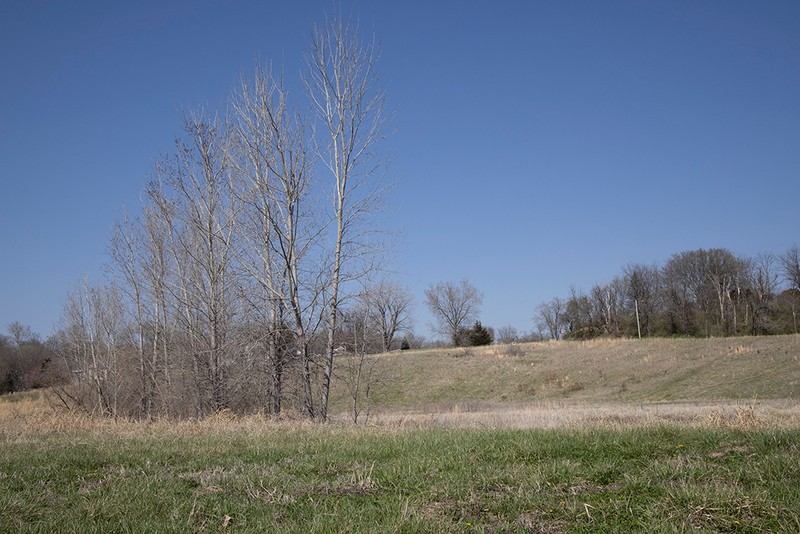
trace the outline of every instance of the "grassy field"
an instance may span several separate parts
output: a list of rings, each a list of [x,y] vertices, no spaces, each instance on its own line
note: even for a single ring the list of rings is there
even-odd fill
[[[8,532],[481,532],[586,532],[661,531],[800,532],[800,431],[787,429],[714,427],[686,428],[676,425],[513,430],[356,428],[268,422],[255,417],[236,419],[223,416],[198,423],[135,423],[66,418],[54,423],[41,416],[24,427],[4,426],[0,443],[0,530]]]
[[[690,532],[800,532],[800,410],[797,403],[798,339],[791,337],[697,340],[599,341],[394,353],[378,359],[383,382],[375,387],[375,410],[368,426],[348,426],[346,392],[339,390],[334,425],[317,426],[302,422],[223,414],[200,421],[156,421],[151,423],[89,418],[51,410],[42,391],[0,398],[0,532]]]

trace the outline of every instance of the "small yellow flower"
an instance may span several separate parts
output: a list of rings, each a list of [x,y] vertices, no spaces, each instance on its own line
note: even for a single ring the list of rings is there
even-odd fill
[[[684,444],[678,444],[677,447],[680,448],[684,448]]]
[[[466,522],[465,524],[470,527],[472,526],[471,522]]]

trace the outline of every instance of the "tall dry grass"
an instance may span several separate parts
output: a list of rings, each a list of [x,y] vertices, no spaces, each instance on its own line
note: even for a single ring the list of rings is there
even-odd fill
[[[373,425],[416,428],[435,427],[490,429],[573,428],[617,428],[662,425],[677,425],[695,428],[719,427],[726,428],[764,428],[787,429],[800,428],[800,403],[793,401],[770,401],[711,403],[587,404],[554,401],[528,404],[497,404],[482,402],[466,402],[422,407],[418,410],[380,412],[373,417]]]
[[[788,429],[800,428],[800,402],[781,400],[717,403],[681,403],[597,404],[554,400],[545,402],[501,404],[482,401],[457,402],[425,405],[412,409],[381,410],[374,414],[366,425],[358,427],[387,432],[424,428],[499,429],[632,428],[665,425],[691,428]],[[291,414],[276,418],[259,414],[239,415],[226,411],[199,420],[155,419],[150,421],[92,416],[84,413],[65,411],[48,403],[46,394],[36,398],[0,403],[0,438],[7,441],[23,441],[34,440],[41,436],[138,438],[268,434],[319,427],[297,414]],[[346,412],[334,416],[327,429],[355,428]]]
[[[7,440],[24,440],[43,435],[85,436],[131,438],[161,436],[172,436],[181,437],[218,434],[268,432],[309,427],[314,425],[297,414],[287,413],[280,417],[268,417],[262,414],[237,415],[229,411],[223,411],[200,420],[190,419],[158,418],[148,421],[122,417],[116,418],[96,416],[76,410],[64,410],[44,391],[40,391],[35,395],[20,393],[18,398],[0,399],[0,438]]]

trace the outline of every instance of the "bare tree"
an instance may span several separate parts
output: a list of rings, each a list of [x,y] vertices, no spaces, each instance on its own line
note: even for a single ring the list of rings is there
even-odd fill
[[[780,258],[780,262],[783,269],[784,277],[790,288],[800,290],[800,247],[797,245],[792,245]]]
[[[145,277],[142,272],[140,253],[144,248],[144,244],[138,232],[140,226],[125,217],[121,221],[117,221],[113,228],[109,248],[109,253],[114,267],[121,278],[120,291],[128,297],[133,323],[129,329],[131,341],[135,348],[139,362],[140,402],[141,416],[148,419],[152,417],[155,389],[155,369],[153,356],[157,354],[146,349],[146,330],[153,319],[148,315],[151,310],[146,301]]]
[[[480,306],[483,300],[482,294],[464,278],[459,283],[447,282],[440,282],[425,289],[426,305],[433,315],[436,322],[435,328],[438,333],[448,336],[454,344],[458,344],[459,332],[468,325],[477,320]]]
[[[775,303],[775,299],[779,283],[779,276],[777,270],[777,258],[769,253],[762,253],[747,263],[748,284],[749,288],[747,301],[748,305],[747,311],[750,316],[750,334],[758,334],[769,333],[772,329],[770,314]],[[745,323],[749,320],[745,316]]]
[[[37,336],[32,331],[30,327],[21,323],[18,321],[13,321],[7,325],[7,330],[11,337],[15,346],[18,347],[26,343],[37,339]]]
[[[396,283],[389,280],[384,280],[376,284],[367,287],[359,299],[368,311],[368,317],[372,326],[378,333],[380,337],[382,350],[386,352],[390,349],[397,333],[411,327],[410,311],[412,300],[411,293],[405,288]]]
[[[173,390],[170,353],[171,340],[175,330],[173,313],[174,305],[170,298],[169,285],[174,268],[170,261],[168,250],[169,229],[166,220],[159,216],[159,208],[153,204],[152,198],[148,197],[143,209],[143,243],[144,249],[141,256],[141,270],[147,282],[146,286],[149,291],[149,301],[151,309],[149,329],[150,349],[152,353],[150,371],[152,375],[149,379],[152,385],[159,387],[155,374],[160,374],[163,379],[161,397],[164,413],[170,413],[172,399],[168,398]]]
[[[156,170],[160,182],[152,187],[161,216],[167,223],[169,249],[175,269],[176,283],[170,290],[179,310],[178,316],[192,363],[195,397],[195,415],[201,418],[209,407],[213,413],[226,407],[225,377],[233,351],[229,350],[229,327],[236,312],[233,291],[237,288],[233,269],[234,223],[237,208],[232,188],[227,135],[218,128],[217,123],[202,112],[189,115],[185,123],[186,142],[178,139],[174,158],[162,161]]]
[[[185,117],[183,138],[177,140],[175,152],[159,161],[146,191],[142,218],[121,221],[115,228],[109,249],[124,315],[123,341],[115,337],[128,356],[127,389],[138,397],[138,413],[149,418],[160,408],[175,415],[193,412],[198,417],[247,402],[260,402],[266,411],[276,414],[281,410],[286,370],[289,390],[310,419],[326,421],[342,303],[356,295],[378,263],[378,244],[367,218],[376,211],[384,193],[383,166],[374,149],[385,133],[384,97],[375,68],[379,54],[375,39],[362,46],[356,28],[338,17],[313,30],[304,78],[312,115],[292,113],[284,84],[260,67],[252,80],[245,80],[231,99],[225,124],[201,111]],[[385,282],[369,291],[370,327],[380,334],[380,347],[388,350],[397,333],[407,327],[410,298],[406,290]],[[320,208],[326,193],[332,193],[332,209]],[[118,413],[111,404],[103,403],[105,413]],[[80,306],[71,306],[78,325]]]
[[[112,263],[108,270],[124,298],[130,320],[128,335],[137,355],[140,404],[140,416],[148,419],[153,416],[158,400],[164,413],[170,413],[172,387],[169,360],[169,342],[171,331],[168,288],[171,269],[167,252],[167,222],[159,214],[159,208],[154,203],[162,201],[151,183],[145,192],[142,218],[129,218],[125,216],[114,224],[107,251]]]
[[[81,288],[69,295],[62,320],[61,345],[62,355],[77,380],[78,392],[71,396],[73,401],[88,412],[114,416],[120,414],[123,399],[121,394],[125,373],[122,369],[121,354],[125,311],[118,288],[111,286],[92,286],[85,280]]]
[[[566,324],[567,333],[574,338],[577,337],[588,337],[594,334],[593,326],[598,322],[593,315],[594,310],[590,299],[581,289],[574,285],[570,285],[570,294],[565,303],[564,317]]]
[[[243,242],[238,251],[240,266],[258,289],[259,297],[248,300],[252,306],[266,308],[265,313],[260,313],[267,330],[267,347],[266,354],[271,376],[271,409],[274,414],[280,412],[283,368],[295,352],[301,354],[304,407],[308,417],[314,417],[309,340],[320,318],[319,310],[323,293],[320,270],[311,266],[321,227],[306,206],[310,187],[311,159],[306,148],[305,125],[299,117],[291,115],[287,107],[287,94],[281,83],[275,81],[265,68],[259,67],[252,82],[244,81],[232,100],[234,146],[236,170],[240,180],[239,189],[242,206],[239,231]],[[287,322],[294,337],[293,347],[282,344]]]
[[[336,16],[322,27],[315,26],[312,31],[311,48],[304,80],[317,118],[321,124],[318,148],[320,160],[326,168],[333,182],[333,209],[334,231],[328,295],[328,336],[321,389],[319,419],[327,421],[330,386],[334,362],[335,337],[343,282],[361,276],[371,265],[358,261],[371,257],[373,244],[363,238],[361,223],[376,206],[384,191],[375,181],[380,170],[379,162],[375,160],[374,148],[384,135],[386,124],[384,113],[384,91],[379,87],[376,67],[379,56],[379,48],[375,39],[364,46],[358,37],[358,28]]]
[[[637,331],[640,338],[643,333],[646,337],[653,333],[655,319],[660,309],[661,284],[660,271],[657,265],[630,264],[623,269],[622,283],[628,310],[635,316],[637,323]]]
[[[520,335],[517,329],[511,325],[507,325],[499,328],[497,332],[497,342],[500,344],[509,344],[518,342],[520,339]]]
[[[782,307],[787,309],[791,315],[794,334],[798,334],[798,310],[800,307],[800,248],[796,244],[791,247],[780,257],[780,261],[783,271],[784,278],[790,288],[781,295],[781,301]]]
[[[591,326],[602,328],[602,333],[614,335],[619,333],[621,329],[620,318],[622,312],[624,301],[624,293],[622,280],[616,276],[611,283],[602,285],[596,284],[591,291],[591,296],[594,308],[592,315],[597,324]]]
[[[738,327],[739,309],[743,303],[742,295],[745,290],[746,274],[745,263],[726,249],[700,249],[672,255],[662,272],[667,292],[673,332],[696,333],[698,318],[702,323],[703,333],[707,336],[714,334],[726,335],[737,332]]]
[[[693,256],[685,252],[678,254],[673,254],[661,270],[669,334],[687,334],[694,335],[697,331],[697,317],[700,309],[708,309],[703,290],[703,276],[700,272],[701,268],[697,266]]]
[[[561,299],[557,297],[550,301],[541,303],[537,308],[538,315],[537,324],[541,330],[546,331],[549,335],[551,339],[558,340],[562,337],[567,327],[566,316],[566,303]]]
[[[715,297],[719,313],[714,315],[718,332],[724,335],[735,334],[738,329],[738,311],[742,293],[746,279],[746,263],[726,249],[711,249],[706,252],[707,258],[707,281]]]
[[[342,378],[349,390],[351,405],[351,417],[354,424],[358,424],[360,417],[366,423],[369,417],[371,408],[371,396],[373,389],[381,380],[377,357],[372,349],[382,345],[382,335],[374,328],[375,324],[372,312],[367,301],[361,301],[353,308],[342,312],[341,323],[345,344],[350,350],[344,361]]]

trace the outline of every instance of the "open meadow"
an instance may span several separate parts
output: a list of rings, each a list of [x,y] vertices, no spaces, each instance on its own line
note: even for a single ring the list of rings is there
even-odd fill
[[[235,416],[226,412],[200,421],[139,421],[102,419],[59,411],[48,404],[46,391],[0,398],[0,532],[608,532],[800,532],[800,409],[797,402],[798,339],[794,336],[708,340],[633,340],[538,344],[394,353],[378,357],[381,381],[375,385],[369,419],[358,427],[349,423],[347,391],[337,390],[335,423],[322,426],[291,417]]]

